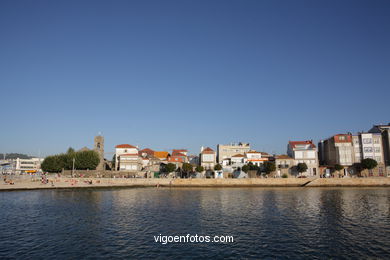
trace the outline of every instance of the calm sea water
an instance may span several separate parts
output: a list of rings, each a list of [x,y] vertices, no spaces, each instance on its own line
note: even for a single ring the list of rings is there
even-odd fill
[[[136,189],[82,190],[0,192],[0,259],[90,259],[109,258],[114,259],[163,258],[249,258],[264,259],[287,258],[354,259],[371,258],[390,259],[390,188],[382,188],[207,188],[142,188]],[[234,237],[234,243],[223,244],[209,243],[172,243],[164,245],[154,241],[154,236],[165,235],[230,235]]]

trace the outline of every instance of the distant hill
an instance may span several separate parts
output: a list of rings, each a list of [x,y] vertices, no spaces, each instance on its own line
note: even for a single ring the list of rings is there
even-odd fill
[[[14,159],[18,158],[25,159],[29,159],[33,157],[25,154],[13,153],[6,153],[6,155],[5,159]],[[4,154],[0,153],[0,159],[3,159],[4,158]]]

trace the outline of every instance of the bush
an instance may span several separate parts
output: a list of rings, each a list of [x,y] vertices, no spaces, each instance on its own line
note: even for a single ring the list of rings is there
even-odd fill
[[[214,169],[215,171],[219,171],[222,170],[222,166],[220,164],[216,164],[218,165],[215,165]]]
[[[283,174],[282,177],[283,178],[288,178],[288,175],[287,174]]]

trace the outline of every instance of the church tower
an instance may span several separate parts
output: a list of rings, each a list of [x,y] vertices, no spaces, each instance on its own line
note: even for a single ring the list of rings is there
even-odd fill
[[[96,169],[97,170],[101,171],[105,170],[104,165],[104,137],[100,135],[96,136],[95,135],[94,142],[94,149],[99,155],[100,161]]]

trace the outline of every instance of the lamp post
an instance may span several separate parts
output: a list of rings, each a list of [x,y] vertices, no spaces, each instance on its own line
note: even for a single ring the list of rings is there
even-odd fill
[[[72,177],[74,177],[75,161],[75,158],[73,158],[73,162],[72,171]]]

